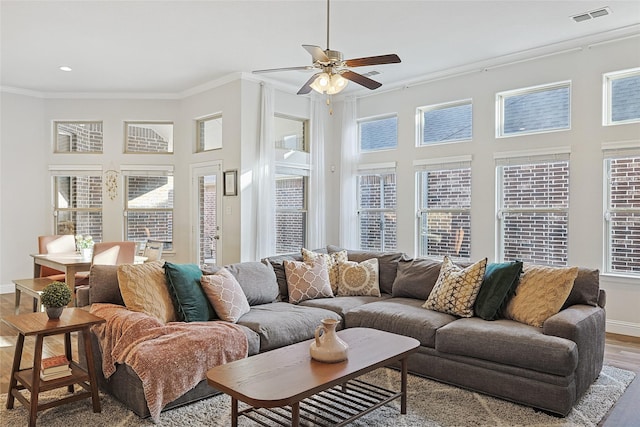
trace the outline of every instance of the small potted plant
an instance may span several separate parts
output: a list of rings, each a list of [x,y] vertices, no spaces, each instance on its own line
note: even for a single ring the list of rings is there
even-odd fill
[[[64,282],[54,281],[44,288],[41,295],[41,302],[46,308],[47,315],[51,319],[58,319],[62,313],[63,309],[71,302],[71,291],[67,285]]]
[[[91,235],[76,235],[75,237],[76,241],[76,245],[84,260],[85,259],[91,259],[92,250],[95,243]]]

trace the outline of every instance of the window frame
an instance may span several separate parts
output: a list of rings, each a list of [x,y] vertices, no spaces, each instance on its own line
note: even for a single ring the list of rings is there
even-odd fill
[[[156,155],[170,155],[174,154],[174,128],[175,126],[173,121],[155,121],[149,120],[145,121],[123,121],[124,147],[123,154],[133,154]],[[172,133],[171,141],[169,143],[170,150],[164,151],[134,151],[129,149],[128,144],[128,131],[130,125],[171,125],[172,127],[171,133]]]
[[[223,128],[224,124],[223,117],[223,112],[219,112],[196,119],[195,120],[196,148],[195,153],[202,153],[209,152],[222,149],[224,146],[224,140],[223,142],[224,134]],[[220,146],[208,149],[204,149],[204,142],[201,131],[201,126],[206,122],[219,119],[221,122],[221,137]]]
[[[277,219],[279,213],[299,213],[303,215],[303,222],[302,226],[303,232],[301,248],[306,246],[308,239],[308,203],[310,174],[308,168],[302,167],[293,167],[290,165],[276,165],[274,180],[274,198],[277,198],[277,186],[275,183],[278,179],[286,179],[286,177],[301,177],[303,180],[303,203],[301,208],[278,208],[277,199],[274,203],[274,242],[276,255],[279,255],[291,252],[278,252],[277,247],[278,234]]]
[[[73,212],[94,213],[99,212],[101,216],[101,231],[100,236],[92,233],[95,240],[100,241],[104,232],[104,223],[102,218],[104,211],[104,200],[102,190],[105,184],[103,177],[102,167],[98,165],[51,165],[49,169],[51,180],[52,209],[54,234],[61,234],[59,227],[58,220],[61,212]],[[58,177],[81,177],[83,176],[96,177],[101,177],[100,190],[100,207],[86,208],[61,208],[59,205],[58,188]],[[77,223],[74,225],[73,234],[86,234],[83,232],[79,233]]]
[[[396,162],[391,162],[387,163],[359,165],[356,174],[356,212],[358,249],[365,250],[374,250],[385,251],[397,249],[397,220],[398,216],[397,191],[397,175]],[[394,175],[396,186],[396,202],[394,208],[385,208],[383,199],[381,200],[380,207],[376,208],[362,208],[362,195],[360,181],[360,177],[371,176],[382,176],[384,175]],[[361,213],[378,213],[381,217],[381,231],[380,248],[376,249],[372,248],[362,249]],[[392,248],[385,248],[385,213],[391,213],[395,215],[396,221],[396,245]],[[380,194],[384,196],[383,188]],[[381,185],[385,182],[382,178]]]
[[[471,167],[472,155],[455,157],[423,160],[418,160],[414,161],[416,197],[416,230],[415,235],[416,239],[415,250],[418,257],[429,257],[441,259],[441,256],[429,254],[426,247],[423,252],[422,235],[422,216],[427,215],[432,212],[437,213],[466,213],[471,217],[472,209],[471,196],[469,200],[469,206],[465,208],[422,208],[425,204],[422,198],[423,194],[423,181],[421,178],[421,174],[425,173],[452,170],[460,170],[469,169],[470,181],[469,186],[471,187],[472,171]],[[471,243],[469,246],[469,257],[462,257],[454,256],[455,259],[466,260],[471,259]],[[469,227],[471,235],[471,222]]]
[[[386,151],[397,150],[398,146],[398,113],[387,113],[389,114],[377,115],[359,119],[356,121],[357,127],[357,135],[358,153],[374,153]],[[389,119],[394,117],[396,121],[396,125],[395,142],[393,147],[387,147],[376,149],[370,149],[364,150],[362,147],[362,124],[367,123]]]
[[[102,154],[104,151],[104,124],[102,120],[54,120],[52,123],[53,130],[52,131],[52,136],[53,154],[71,154],[75,155],[98,154]],[[94,124],[100,124],[102,131],[101,149],[97,151],[63,151],[59,150],[58,141],[58,135],[61,134],[58,129],[60,125],[66,125],[83,124],[87,125]]]
[[[640,214],[640,208],[611,208],[611,161],[621,159],[636,158],[640,159],[640,141],[628,143],[603,143],[603,229],[603,274],[636,278],[640,277],[640,272],[624,271],[614,271],[612,268],[612,262],[611,213],[635,213]]]
[[[174,193],[173,206],[170,208],[130,208],[128,199],[129,193],[129,186],[128,177],[170,177],[174,178],[174,169],[172,165],[121,165],[121,171],[123,186],[123,235],[125,240],[136,241],[134,237],[129,238],[128,231],[128,220],[129,212],[169,212],[175,220],[175,180],[173,180],[173,189]],[[163,241],[164,245],[163,253],[175,253],[175,221],[173,219],[171,229],[171,242]]]
[[[504,91],[496,93],[496,138],[507,138],[528,135],[532,135],[571,130],[572,124],[571,118],[572,114],[572,80],[563,81]],[[540,130],[513,132],[506,135],[504,131],[504,120],[505,114],[504,109],[505,99],[516,96],[537,93],[562,88],[568,88],[568,96],[569,98],[567,116],[568,114],[568,122],[567,127],[549,128]]]
[[[506,166],[517,166],[547,163],[566,162],[569,171],[568,180],[569,189],[571,185],[570,178],[570,147],[560,147],[553,150],[530,150],[519,152],[495,153],[494,158],[496,162],[495,168],[496,180],[496,209],[495,213],[496,223],[496,254],[495,259],[499,262],[506,262],[505,257],[504,232],[505,223],[504,220],[504,213],[541,213],[545,212],[554,213],[562,213],[566,214],[567,220],[567,233],[570,227],[569,223],[570,203],[571,195],[569,190],[567,192],[567,206],[564,208],[512,208],[504,209],[504,175],[501,170]],[[564,265],[568,265],[569,253],[569,239],[567,234],[566,241],[567,259]]]
[[[297,149],[285,148],[283,142],[282,146],[278,146],[280,141],[274,141],[274,147],[276,150],[293,151],[301,153],[305,153],[309,154],[311,149],[310,144],[310,120],[306,118],[297,117],[289,115],[278,113],[274,113],[274,133],[275,131],[275,120],[279,119],[284,120],[288,120],[298,122],[302,125],[302,129],[303,133],[302,140],[303,149],[301,150]]]
[[[416,147],[426,147],[445,144],[465,142],[469,142],[473,140],[473,99],[471,98],[441,103],[418,107],[416,110],[416,122],[417,126],[416,137]],[[425,114],[427,112],[447,109],[462,106],[464,106],[468,104],[471,108],[471,137],[467,138],[458,138],[426,143],[424,140]]]
[[[617,121],[613,121],[612,83],[616,80],[632,77],[640,77],[640,67],[606,73],[603,74],[603,126],[614,126],[640,122],[640,117],[632,119]]]

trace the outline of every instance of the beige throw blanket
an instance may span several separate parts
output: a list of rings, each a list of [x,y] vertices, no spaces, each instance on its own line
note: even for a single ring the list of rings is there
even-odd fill
[[[215,366],[247,357],[248,345],[246,336],[237,325],[220,321],[186,323],[182,322],[170,322],[164,325],[157,319],[145,313],[131,311],[121,306],[110,304],[93,304],[91,308],[92,313],[108,321],[92,328],[100,342],[103,358],[102,368],[105,377],[109,378],[116,370],[116,363],[129,365],[142,381],[145,397],[153,420],[157,422],[162,408],[194,387],[205,378],[207,370]]]

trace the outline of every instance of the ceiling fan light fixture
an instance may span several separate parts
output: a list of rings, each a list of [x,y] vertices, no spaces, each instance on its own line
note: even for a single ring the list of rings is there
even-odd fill
[[[336,94],[342,91],[348,84],[348,80],[343,77],[340,74],[334,73],[331,74],[324,72],[318,74],[314,81],[309,85],[312,89],[321,94],[325,93],[331,95]]]

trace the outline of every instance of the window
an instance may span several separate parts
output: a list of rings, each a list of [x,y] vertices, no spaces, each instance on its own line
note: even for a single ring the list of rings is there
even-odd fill
[[[102,122],[78,121],[56,121],[54,124],[54,152],[59,153],[101,153],[103,150],[103,127]]]
[[[276,215],[275,219],[276,225],[276,253],[281,254],[295,252],[299,252],[306,242],[307,218],[307,190],[307,177],[304,170],[280,170],[276,175],[275,185],[276,205]]]
[[[628,70],[604,74],[604,125],[631,123],[640,121],[640,68],[637,68]]]
[[[423,146],[438,143],[462,141],[472,139],[472,104],[471,100],[470,100],[427,106],[418,108],[418,112],[420,119],[420,125],[418,146]]]
[[[140,169],[123,166],[122,171],[125,182],[125,239],[131,241],[145,242],[151,240],[163,242],[163,250],[171,250],[173,246],[173,219],[174,191],[173,168],[161,166],[154,168]]]
[[[364,119],[358,122],[358,128],[360,151],[365,152],[393,149],[397,148],[397,118],[395,115],[380,118]]]
[[[456,258],[470,259],[471,225],[471,172],[470,159],[456,162],[447,162],[439,164],[431,162],[417,166],[418,214],[418,255],[425,257],[442,257],[446,255]]]
[[[173,123],[169,122],[125,122],[125,153],[173,153]]]
[[[218,114],[197,120],[196,119],[197,152],[203,152],[222,148],[223,144],[222,135],[222,114]]]
[[[560,154],[542,158],[532,158],[529,162],[522,158],[508,158],[498,159],[497,175],[498,185],[498,210],[497,215],[499,236],[499,259],[503,261],[521,260],[527,262],[556,266],[566,266],[568,261],[567,246],[568,215],[569,201],[569,167],[568,154]]]
[[[395,165],[391,168],[382,168],[378,170],[364,169],[359,170],[357,185],[358,193],[358,216],[360,249],[367,250],[381,251],[394,250],[397,246],[396,224],[397,220],[396,209],[396,178]]]
[[[537,133],[570,129],[570,82],[563,82],[553,84],[497,93],[497,118],[498,122],[497,129],[497,137]]]
[[[52,170],[54,199],[54,220],[55,234],[74,234],[91,235],[95,241],[102,241],[102,181],[101,170],[72,170]]]
[[[605,243],[605,271],[611,273],[631,274],[640,276],[640,154],[605,159],[605,175],[607,179],[605,190],[606,200],[606,208],[604,217],[606,234]]]
[[[274,116],[274,123],[275,148],[292,151],[309,152],[308,141],[308,120],[282,116]]]

